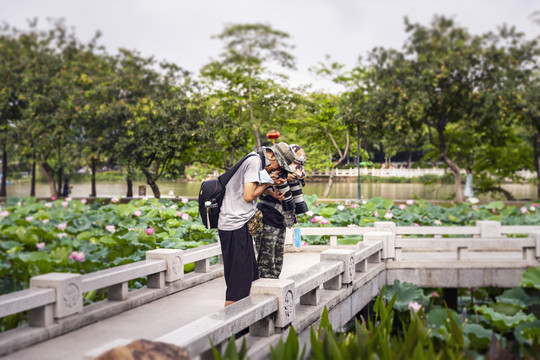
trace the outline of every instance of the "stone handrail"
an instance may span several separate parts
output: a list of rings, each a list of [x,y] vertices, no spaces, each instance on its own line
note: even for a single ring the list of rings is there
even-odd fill
[[[260,337],[268,337],[287,328],[296,317],[296,303],[308,306],[318,306],[320,301],[320,287],[330,290],[340,290],[345,283],[348,287],[352,283],[356,273],[367,272],[368,263],[381,263],[382,242],[358,243],[354,248],[344,249],[329,249],[321,253],[319,263],[297,274],[286,279],[260,279],[253,282],[250,296],[160,337],[156,341],[171,343],[183,347],[191,357],[198,357],[205,358],[210,355],[211,347],[209,339],[221,350],[227,342],[230,335],[249,327],[250,335]],[[94,352],[85,358],[91,359],[118,343],[116,340]]]
[[[447,235],[479,237],[504,237],[510,234],[522,234],[526,235],[532,232],[540,231],[540,226],[525,225],[513,226],[502,226],[500,222],[492,221],[477,221],[476,226],[397,226],[392,222],[380,221],[374,223],[374,227],[309,227],[299,228],[302,235],[325,235],[330,236],[330,246],[337,246],[337,236],[354,236],[363,235],[375,231],[390,231],[398,238],[404,235],[423,235],[436,237]],[[293,229],[286,229],[286,235],[285,244],[293,245]]]
[[[222,275],[222,268],[210,270],[210,258],[221,254],[220,245],[216,243],[186,250],[168,249],[159,249],[148,251],[145,260],[83,275],[74,273],[49,273],[30,278],[30,288],[0,296],[0,318],[29,310],[29,326],[0,333],[0,355],[27,345],[30,343],[25,331],[32,333],[31,337],[35,337],[35,342],[64,333],[134,307]],[[87,291],[108,288],[108,299],[91,305],[93,314],[87,314],[83,302],[83,296]],[[128,281],[146,276],[147,288],[128,292]],[[195,271],[184,278],[184,264],[195,263]],[[68,317],[78,314],[80,321],[69,321]],[[43,333],[36,332],[36,328],[43,328]],[[140,291],[145,293],[137,298]]]
[[[190,354],[204,354],[206,351],[210,355],[211,346],[209,340],[218,345],[228,340],[230,335],[238,332],[253,324],[255,324],[274,313],[278,310],[278,297],[270,295],[254,295],[243,299],[227,307],[217,311],[185,326],[159,337],[156,341],[171,343],[181,347]],[[224,327],[228,331],[223,331]]]

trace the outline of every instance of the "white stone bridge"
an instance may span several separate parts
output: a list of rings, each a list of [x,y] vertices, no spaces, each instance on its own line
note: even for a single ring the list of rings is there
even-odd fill
[[[7,359],[92,359],[111,348],[139,338],[175,344],[185,348],[193,358],[210,358],[210,340],[221,347],[231,335],[250,328],[243,337],[248,341],[250,359],[268,358],[271,345],[275,345],[281,336],[287,336],[291,323],[298,333],[300,342],[309,346],[309,327],[318,324],[324,305],[328,308],[332,326],[337,329],[351,319],[371,301],[385,284],[392,284],[396,279],[413,283],[421,287],[517,287],[526,268],[540,265],[540,226],[505,226],[493,221],[479,221],[476,226],[456,227],[397,227],[392,222],[378,222],[371,228],[301,228],[302,235],[330,235],[331,246],[306,246],[299,249],[289,246],[285,257],[283,274],[279,280],[261,279],[253,283],[251,296],[223,309],[225,288],[222,264],[210,266],[210,258],[221,255],[218,243],[184,251],[167,249],[149,251],[144,261],[83,275],[69,273],[52,273],[31,278],[30,289],[0,296],[0,317],[29,311],[29,324],[0,334],[0,357]],[[99,289],[108,289],[108,299],[83,307],[83,293]],[[363,241],[351,246],[337,246],[337,236],[363,235]],[[146,276],[148,287],[128,292],[128,281]],[[195,272],[183,274],[183,264],[195,263]],[[288,242],[292,243],[292,233],[288,232]]]

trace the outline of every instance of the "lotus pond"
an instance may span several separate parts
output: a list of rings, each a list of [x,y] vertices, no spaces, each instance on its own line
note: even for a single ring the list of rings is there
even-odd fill
[[[198,217],[197,202],[184,199],[139,199],[122,205],[115,197],[111,201],[97,200],[90,205],[83,199],[58,199],[47,201],[30,198],[10,198],[0,205],[0,289],[3,294],[27,288],[30,277],[54,271],[85,273],[143,260],[146,251],[157,248],[187,249],[217,241],[217,231],[205,229]],[[464,203],[446,207],[429,204],[423,200],[413,201],[398,205],[391,200],[378,197],[368,200],[343,204],[330,204],[318,203],[316,195],[304,197],[310,209],[307,213],[299,216],[297,226],[305,227],[326,226],[373,226],[374,221],[392,221],[401,226],[474,225],[477,220],[496,220],[505,225],[540,225],[540,212],[534,202],[519,208],[505,205],[501,200],[483,205]],[[325,244],[329,239],[319,236],[305,236],[305,244]],[[356,242],[362,238],[350,237],[339,241],[343,243]]]

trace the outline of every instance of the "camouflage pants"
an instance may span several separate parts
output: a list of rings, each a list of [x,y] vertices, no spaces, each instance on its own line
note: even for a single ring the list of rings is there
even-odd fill
[[[282,269],[283,261],[285,234],[285,228],[277,228],[264,224],[263,224],[262,229],[257,232],[253,237],[255,243],[257,254],[257,259],[259,274],[260,278],[279,278]]]

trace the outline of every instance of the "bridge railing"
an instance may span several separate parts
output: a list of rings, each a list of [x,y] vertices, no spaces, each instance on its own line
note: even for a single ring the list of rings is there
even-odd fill
[[[260,279],[253,282],[250,296],[222,309],[160,337],[156,341],[171,343],[179,346],[186,350],[191,357],[206,358],[210,356],[211,348],[210,340],[219,349],[225,345],[231,335],[249,327],[249,334],[256,337],[269,337],[276,333],[282,333],[296,318],[296,306],[303,306],[315,307],[320,305],[320,294],[321,288],[329,290],[340,290],[343,285],[350,286],[358,273],[368,273],[368,264],[381,265],[382,244],[380,241],[370,242],[361,243],[347,249],[329,249],[321,253],[319,262],[307,269],[286,279]],[[96,356],[106,350],[106,346],[95,353]]]
[[[75,329],[115,314],[157,299],[222,275],[223,270],[221,265],[210,268],[210,259],[221,254],[220,245],[216,243],[186,250],[172,249],[159,249],[148,251],[145,260],[83,275],[74,273],[50,273],[30,278],[30,288],[0,296],[0,317],[29,311],[29,326],[0,333],[0,355],[13,351],[30,343],[37,342]],[[83,307],[83,297],[88,291],[107,289],[108,299]],[[148,285],[144,288],[128,292],[128,281],[145,277]],[[194,263],[194,272],[184,275],[184,265]]]
[[[310,235],[329,236],[331,248],[337,246],[338,236],[363,236],[363,240],[382,240],[384,245],[383,254],[384,259],[388,258],[401,260],[403,254],[415,250],[426,252],[443,252],[456,251],[456,258],[466,258],[468,249],[478,252],[482,250],[494,252],[514,250],[521,253],[523,258],[540,259],[540,226],[504,226],[498,221],[478,221],[476,226],[397,226],[392,222],[375,222],[373,227],[310,227],[293,229],[300,232],[302,236]],[[293,230],[287,228],[285,244],[293,245]],[[519,235],[527,237],[511,237],[515,235]],[[380,234],[386,231],[390,234]],[[413,238],[416,234],[420,238]]]

